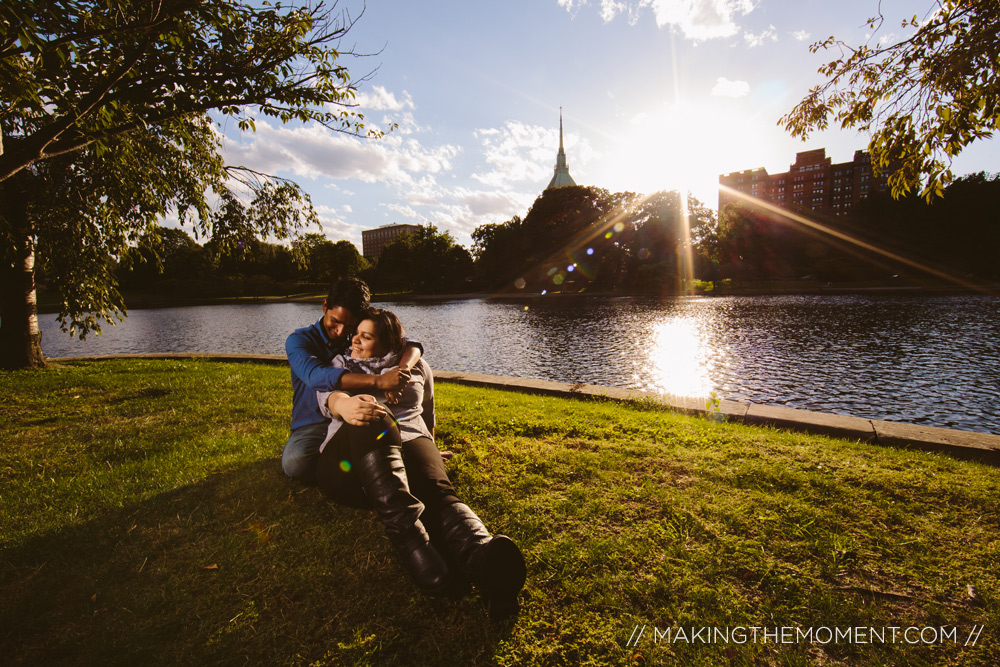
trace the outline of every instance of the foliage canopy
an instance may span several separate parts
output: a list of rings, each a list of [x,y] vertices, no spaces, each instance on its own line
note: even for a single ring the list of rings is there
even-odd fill
[[[672,293],[680,289],[681,275],[688,267],[692,240],[702,240],[715,222],[714,214],[695,199],[673,191],[660,191],[644,197],[631,192],[613,193],[599,187],[570,186],[545,190],[536,200],[524,218],[515,217],[505,223],[481,226],[472,233],[477,271],[484,286],[503,290],[552,291],[624,291],[651,294]],[[708,258],[693,258],[697,263]]]
[[[855,48],[832,36],[811,46],[813,52],[839,49],[841,56],[818,69],[828,81],[811,89],[806,97],[778,122],[794,135],[805,139],[811,131],[826,129],[832,122],[844,128],[855,128],[871,135],[869,147],[874,163],[880,170],[890,172],[889,183],[896,198],[916,189],[928,200],[941,195],[953,176],[951,169],[952,159],[974,141],[991,137],[1000,125],[1000,6],[995,0],[937,0],[924,18],[916,15],[902,22],[902,28],[911,32],[901,40],[889,41],[878,33],[885,20],[881,14],[867,21],[873,32],[866,43]]]
[[[99,319],[121,318],[126,311],[118,286],[117,268],[141,258],[159,264],[162,251],[169,251],[170,231],[155,224],[171,212],[193,227],[196,236],[212,236],[212,248],[220,257],[248,246],[260,235],[285,238],[304,223],[319,224],[308,197],[296,184],[225,166],[218,152],[218,138],[208,117],[192,115],[144,130],[139,130],[108,140],[109,150],[99,151],[91,147],[33,164],[3,184],[21,194],[16,201],[9,201],[0,223],[0,230],[15,237],[30,230],[38,243],[40,266],[47,280],[47,287],[60,296],[60,321],[65,329],[82,338],[92,331],[100,331]]]
[[[365,134],[364,116],[352,110],[355,88],[335,46],[353,24],[349,14],[338,15],[321,3],[247,3],[236,0],[162,0],[152,3],[137,0],[5,0],[0,10],[0,118],[5,144],[0,156],[0,182],[31,163],[95,144],[98,150],[106,149],[111,138],[187,116],[214,111],[236,118],[241,129],[254,129],[253,112],[287,121],[317,122],[336,131]]]
[[[446,231],[442,232],[432,224],[402,235],[382,249],[375,267],[363,274],[367,281],[377,288],[395,292],[413,291],[417,293],[455,293],[467,291],[467,282],[473,272],[473,260],[468,250],[457,243],[452,235]]]

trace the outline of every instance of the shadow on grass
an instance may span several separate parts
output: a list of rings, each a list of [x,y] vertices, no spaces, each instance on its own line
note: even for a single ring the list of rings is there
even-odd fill
[[[425,665],[490,664],[497,645],[511,629],[490,624],[478,599],[442,600],[419,595],[398,565],[373,513],[328,504],[317,491],[285,480],[275,458],[227,471],[126,508],[109,508],[92,521],[2,547],[0,566],[0,652],[6,664],[136,665],[181,664],[404,664]]]

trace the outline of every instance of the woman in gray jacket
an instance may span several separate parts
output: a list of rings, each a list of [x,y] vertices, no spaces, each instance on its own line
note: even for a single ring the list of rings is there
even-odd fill
[[[401,392],[388,397],[380,393],[361,395],[366,400],[382,405],[383,416],[373,423],[353,424],[341,418],[346,392],[318,392],[318,403],[331,422],[316,471],[320,488],[334,501],[354,506],[373,506],[404,565],[419,588],[433,595],[462,590],[470,581],[482,594],[492,617],[505,617],[517,612],[517,596],[525,581],[526,569],[522,554],[510,537],[491,535],[480,519],[455,493],[434,440],[435,415],[432,371],[421,357]],[[390,311],[372,308],[362,319],[352,340],[350,356],[336,356],[332,363],[354,373],[380,373],[396,366],[407,337],[399,319]]]

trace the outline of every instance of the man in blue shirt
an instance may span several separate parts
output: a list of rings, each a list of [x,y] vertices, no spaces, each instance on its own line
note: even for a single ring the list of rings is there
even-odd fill
[[[287,476],[307,482],[313,481],[320,447],[326,436],[329,420],[320,413],[316,392],[340,389],[347,391],[374,389],[385,391],[399,391],[409,379],[410,370],[420,358],[421,349],[418,343],[409,343],[400,360],[399,366],[380,375],[347,373],[342,369],[329,366],[333,357],[346,351],[357,324],[370,305],[370,293],[366,283],[351,277],[334,282],[322,306],[323,317],[312,325],[295,330],[286,340],[286,353],[290,366],[293,394],[291,433],[282,453],[282,467]],[[355,396],[350,409],[342,416],[345,422],[360,426],[371,423],[382,417],[383,409],[376,404]]]

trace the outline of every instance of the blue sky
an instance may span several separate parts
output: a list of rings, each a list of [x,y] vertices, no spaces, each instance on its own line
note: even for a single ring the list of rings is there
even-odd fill
[[[256,133],[239,136],[229,122],[224,149],[228,161],[295,179],[312,195],[329,240],[350,239],[361,250],[361,230],[392,223],[434,224],[471,249],[471,233],[477,226],[523,216],[551,178],[558,148],[559,108],[563,108],[568,167],[577,183],[621,191],[687,190],[712,208],[716,207],[718,174],[758,167],[785,172],[798,151],[824,147],[835,162],[847,161],[868,139],[852,131],[832,130],[812,135],[806,143],[790,137],[776,122],[821,78],[816,70],[831,54],[810,54],[809,45],[832,34],[856,46],[868,37],[866,19],[877,11],[878,0],[487,0],[441,1],[371,0],[341,46],[377,56],[345,60],[355,78],[374,72],[361,86],[358,102],[374,125],[398,123],[398,128],[379,141],[360,140],[313,126],[283,126],[276,121],[258,119]],[[1000,170],[996,140],[969,148],[955,163],[956,174]],[[931,8],[931,0],[881,0],[886,23],[876,37],[898,35],[900,20]],[[361,2],[342,0],[338,9],[359,13]]]

